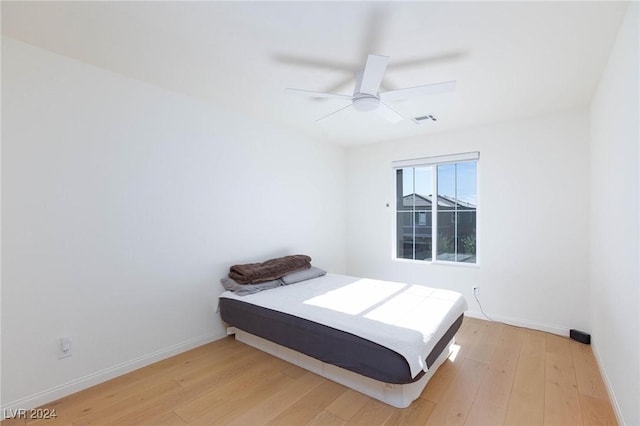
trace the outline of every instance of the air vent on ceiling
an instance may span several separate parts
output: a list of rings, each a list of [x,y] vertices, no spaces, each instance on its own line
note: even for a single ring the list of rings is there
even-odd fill
[[[436,116],[433,114],[430,114],[426,115],[413,118],[413,121],[417,123],[418,124],[425,122],[430,121],[434,122],[438,120]]]

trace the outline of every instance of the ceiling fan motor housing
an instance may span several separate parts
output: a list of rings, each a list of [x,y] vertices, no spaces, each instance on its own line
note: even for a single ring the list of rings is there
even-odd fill
[[[380,100],[378,97],[372,95],[364,94],[359,94],[354,97],[352,105],[356,111],[361,112],[367,112],[375,110],[379,107]]]

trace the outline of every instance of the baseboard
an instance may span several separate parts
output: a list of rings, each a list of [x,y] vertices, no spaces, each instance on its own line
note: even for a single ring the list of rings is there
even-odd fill
[[[0,406],[4,418],[7,413],[12,413],[19,409],[30,409],[35,408],[82,390],[162,360],[219,339],[226,336],[223,334],[206,334],[153,352],[79,378],[68,382],[22,398]]]
[[[548,324],[535,322],[519,319],[490,314],[491,319],[511,325],[533,329],[567,337],[569,336],[569,328]],[[485,320],[490,320],[480,312],[469,310],[465,312],[465,316]]]
[[[596,345],[592,343],[592,350],[597,364],[602,377],[605,384],[606,389],[619,425],[624,425],[626,424],[624,420],[623,415],[614,393],[613,388],[611,384],[605,369],[603,367]]]

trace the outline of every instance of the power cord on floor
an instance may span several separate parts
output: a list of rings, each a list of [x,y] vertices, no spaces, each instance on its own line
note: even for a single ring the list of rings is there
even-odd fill
[[[478,297],[476,292],[474,291],[473,295],[479,306],[481,312],[489,321],[503,323],[500,321],[498,321],[488,316],[485,312]]]
[[[481,312],[485,318],[490,321],[513,327],[525,329],[529,329],[528,327],[518,326],[494,319],[487,315],[484,310],[476,292],[474,291],[473,295],[478,304],[479,307]]]

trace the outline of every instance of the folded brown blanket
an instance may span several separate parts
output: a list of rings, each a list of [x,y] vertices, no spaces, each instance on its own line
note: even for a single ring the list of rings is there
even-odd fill
[[[292,255],[283,257],[272,259],[262,263],[245,264],[241,265],[235,265],[230,268],[229,277],[238,283],[243,284],[255,284],[278,279],[287,274],[297,271],[307,269],[311,267],[311,257],[304,255]]]

